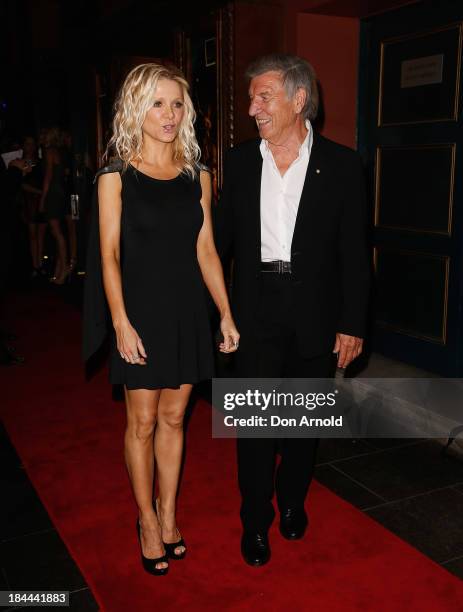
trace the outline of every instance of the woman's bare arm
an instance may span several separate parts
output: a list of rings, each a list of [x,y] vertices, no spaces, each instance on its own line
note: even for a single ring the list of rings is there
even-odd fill
[[[127,362],[145,364],[146,354],[141,339],[131,325],[127,315],[123,298],[120,259],[121,214],[122,210],[121,191],[122,183],[118,172],[104,174],[100,177],[98,183],[99,219],[101,260],[102,264],[103,284],[111,315],[112,321],[116,334],[118,349],[121,355]]]
[[[221,330],[225,340],[220,346],[221,352],[231,352],[237,349],[239,338],[239,334],[232,319],[229,302],[224,279],[222,266],[215,247],[213,235],[211,213],[211,196],[212,192],[210,174],[201,170],[200,178],[202,190],[201,203],[204,215],[204,222],[198,237],[197,248],[197,256],[203,278],[206,285],[219,311],[221,320]]]
[[[42,194],[42,190],[32,186],[26,183],[27,184],[23,184],[22,187],[23,191],[37,195],[38,195]]]

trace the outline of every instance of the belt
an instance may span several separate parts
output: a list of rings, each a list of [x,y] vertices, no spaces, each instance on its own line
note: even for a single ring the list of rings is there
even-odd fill
[[[261,266],[260,268],[261,272],[266,272],[281,274],[291,274],[291,262],[278,260],[276,261],[269,261],[261,262]]]

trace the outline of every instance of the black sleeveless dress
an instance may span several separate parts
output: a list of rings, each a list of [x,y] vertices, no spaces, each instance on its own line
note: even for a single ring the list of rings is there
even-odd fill
[[[63,152],[60,150],[60,161],[54,164],[50,184],[44,202],[44,213],[47,220],[56,219],[62,219],[68,214],[70,214],[69,207],[69,195],[67,187],[67,177],[69,170],[66,165]]]
[[[121,265],[123,297],[129,321],[141,338],[147,354],[147,365],[130,364],[123,360],[117,350],[114,331],[111,332],[110,381],[114,384],[124,384],[129,389],[177,388],[184,383],[194,383],[213,377],[213,348],[204,287],[196,253],[197,238],[203,222],[200,179],[193,180],[183,173],[170,180],[160,180],[152,178],[129,165],[126,171],[121,173],[122,187],[121,244]]]

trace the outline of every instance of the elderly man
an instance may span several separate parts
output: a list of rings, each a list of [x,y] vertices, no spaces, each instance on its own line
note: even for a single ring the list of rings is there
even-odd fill
[[[256,122],[260,138],[246,142],[230,150],[226,158],[223,189],[219,209],[218,242],[223,253],[232,247],[234,316],[241,336],[236,372],[242,377],[302,377],[319,378],[332,376],[336,367],[344,368],[361,353],[366,321],[369,267],[365,238],[365,196],[363,174],[359,156],[353,151],[315,133],[310,122],[317,116],[318,94],[314,70],[304,59],[289,55],[273,54],[257,59],[247,70],[250,102],[249,114]],[[275,490],[280,516],[280,533],[290,541],[304,536],[308,521],[304,506],[314,467],[317,439],[254,439],[240,438],[238,442],[238,478],[242,498],[241,515],[243,530],[241,549],[245,562],[255,566],[262,565],[270,559],[268,531],[275,514],[272,501]],[[275,473],[277,449],[282,459]]]

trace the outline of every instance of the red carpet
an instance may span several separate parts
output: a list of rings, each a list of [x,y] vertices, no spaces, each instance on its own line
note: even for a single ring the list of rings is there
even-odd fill
[[[116,611],[174,610],[295,610],[397,612],[415,610],[422,612],[462,609],[463,583],[316,482],[309,495],[311,527],[303,542],[289,543],[281,539],[274,524],[271,534],[273,561],[262,569],[249,568],[242,562],[239,551],[240,528],[235,473],[234,440],[211,440],[209,406],[200,402],[195,408],[188,432],[186,464],[177,519],[189,547],[187,559],[172,564],[168,577],[151,577],[142,571],[134,527],[136,512],[122,458],[124,404],[112,402],[106,371],[85,384],[80,359],[80,321],[78,313],[56,296],[44,294],[33,297],[16,297],[9,310],[23,342],[18,345],[27,359],[27,365],[1,370],[5,400],[1,409],[3,421],[37,491],[103,610]]]

